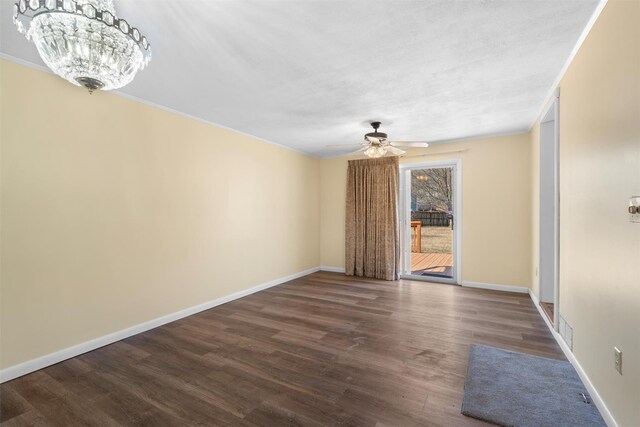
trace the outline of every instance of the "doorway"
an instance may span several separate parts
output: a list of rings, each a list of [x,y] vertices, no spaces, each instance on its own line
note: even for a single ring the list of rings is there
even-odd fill
[[[558,308],[558,268],[559,240],[558,236],[559,216],[558,176],[559,154],[558,109],[559,101],[556,95],[540,121],[540,178],[539,185],[540,189],[539,214],[539,297],[540,305],[546,315],[557,330]]]
[[[460,270],[460,217],[458,213],[461,205],[459,185],[460,185],[460,161],[448,161],[446,162],[434,162],[411,165],[401,165],[402,277],[420,280],[439,281],[459,284]]]

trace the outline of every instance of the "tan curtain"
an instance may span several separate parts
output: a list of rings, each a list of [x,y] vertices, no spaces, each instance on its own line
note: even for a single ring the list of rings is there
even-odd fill
[[[377,159],[353,160],[348,162],[346,213],[346,275],[352,275],[370,277],[387,280],[395,280],[399,278],[400,259],[398,218],[399,164],[398,156]]]

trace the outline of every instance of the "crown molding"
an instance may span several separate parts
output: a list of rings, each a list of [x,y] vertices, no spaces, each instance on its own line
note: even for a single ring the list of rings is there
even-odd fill
[[[594,25],[606,5],[609,0],[600,0],[594,11],[573,48],[570,54],[550,88],[547,95],[541,104],[529,127],[529,132],[533,127],[539,121],[546,110],[546,107],[554,97],[558,96],[558,91],[560,83],[581,47]]]

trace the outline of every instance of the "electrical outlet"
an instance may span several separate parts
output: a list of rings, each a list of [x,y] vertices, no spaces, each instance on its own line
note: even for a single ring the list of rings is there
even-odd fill
[[[615,368],[618,372],[618,373],[622,375],[622,352],[616,347],[614,347],[615,364]]]

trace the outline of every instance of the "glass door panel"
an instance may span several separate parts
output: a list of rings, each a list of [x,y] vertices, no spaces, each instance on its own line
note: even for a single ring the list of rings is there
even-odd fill
[[[412,276],[427,276],[453,279],[454,275],[454,183],[454,166],[448,167],[434,167],[408,170],[407,178],[411,181],[407,189],[410,193],[410,263],[408,267]]]

